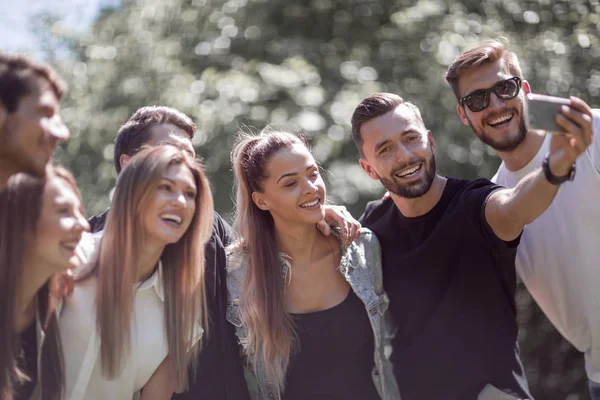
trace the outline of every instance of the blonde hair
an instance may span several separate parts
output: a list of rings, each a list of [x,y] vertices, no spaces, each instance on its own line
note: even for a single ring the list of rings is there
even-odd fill
[[[134,286],[138,279],[137,261],[143,248],[144,232],[141,222],[141,216],[158,183],[166,173],[169,167],[175,165],[186,165],[191,172],[197,187],[196,210],[189,228],[177,243],[167,245],[160,258],[163,266],[162,278],[165,296],[164,321],[168,345],[168,349],[178,390],[186,389],[190,361],[195,368],[197,345],[191,352],[189,347],[193,339],[194,324],[199,321],[206,332],[208,326],[205,284],[204,246],[211,236],[213,217],[213,201],[208,182],[201,167],[183,151],[173,146],[168,145],[146,149],[135,155],[119,175],[104,234],[90,269],[97,274],[97,293],[96,310],[97,328],[101,341],[100,354],[103,374],[110,379],[116,378],[120,373],[123,360],[130,350],[131,338],[131,316],[135,292]]]
[[[278,251],[276,234],[273,219],[270,212],[259,209],[252,199],[252,192],[262,192],[262,182],[266,178],[265,171],[267,162],[277,151],[299,145],[308,147],[305,141],[292,133],[281,131],[263,130],[259,135],[240,134],[234,146],[231,157],[235,175],[236,197],[236,209],[234,228],[241,238],[232,248],[246,253],[247,272],[239,304],[241,321],[248,331],[247,355],[251,364],[265,374],[268,382],[262,382],[282,390],[285,383],[285,376],[292,352],[295,348],[296,335],[292,318],[284,309],[284,292],[285,284],[281,269],[281,262]],[[262,375],[257,373],[258,379]]]

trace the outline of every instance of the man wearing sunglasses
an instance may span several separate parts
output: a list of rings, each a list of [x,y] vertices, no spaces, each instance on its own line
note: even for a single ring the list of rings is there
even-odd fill
[[[449,68],[446,77],[458,100],[457,111],[462,121],[469,126],[482,141],[494,149],[503,162],[492,180],[504,186],[515,187],[521,179],[541,169],[548,181],[558,193],[552,202],[551,207],[525,229],[517,252],[516,267],[518,273],[535,300],[560,333],[585,355],[585,363],[592,400],[600,400],[600,255],[597,247],[600,243],[600,110],[593,110],[581,99],[570,97],[571,104],[564,107],[554,120],[565,133],[541,136],[527,129],[526,120],[527,106],[524,99],[531,87],[523,78],[517,57],[500,43],[494,41],[465,52],[459,56]]]

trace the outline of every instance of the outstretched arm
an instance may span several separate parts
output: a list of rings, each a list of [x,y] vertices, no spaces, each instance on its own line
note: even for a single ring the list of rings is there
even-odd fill
[[[490,195],[485,208],[485,216],[488,223],[498,238],[507,241],[515,240],[526,225],[530,223],[542,214],[550,205],[559,189],[559,185],[553,184],[548,181],[541,167],[523,178],[514,188],[499,190]],[[572,97],[570,107],[564,106],[556,118],[557,124],[567,133],[553,135],[548,156],[548,166],[553,176],[560,177],[567,176],[577,158],[585,151],[592,141],[592,117],[590,107],[580,99]]]

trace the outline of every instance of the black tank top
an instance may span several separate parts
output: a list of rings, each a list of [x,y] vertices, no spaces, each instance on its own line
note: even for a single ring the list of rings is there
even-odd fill
[[[340,304],[328,309],[316,312],[303,314],[293,314],[299,341],[299,350],[292,358],[287,373],[284,400],[345,400],[349,399],[380,400],[371,375],[374,365],[374,340],[372,328],[364,304],[351,289],[349,294]]]

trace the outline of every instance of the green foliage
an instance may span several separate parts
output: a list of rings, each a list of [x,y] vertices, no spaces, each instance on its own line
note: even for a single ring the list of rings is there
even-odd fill
[[[600,91],[600,15],[599,1],[505,0],[418,0],[226,0],[127,0],[118,8],[104,10],[88,32],[76,36],[51,17],[37,24],[51,60],[59,50],[69,49],[68,56],[55,61],[71,87],[62,112],[73,133],[73,139],[58,153],[58,159],[76,173],[89,213],[101,212],[109,203],[109,193],[116,179],[112,162],[112,142],[119,126],[140,106],[155,104],[170,105],[192,116],[199,128],[193,143],[204,160],[212,183],[218,212],[230,212],[232,177],[228,156],[235,133],[241,129],[260,129],[270,122],[306,133],[312,140],[313,150],[325,170],[331,202],[345,205],[358,217],[368,200],[380,197],[382,188],[359,169],[357,152],[352,142],[349,123],[352,110],[364,96],[377,91],[395,92],[419,105],[426,123],[438,143],[437,164],[442,173],[466,178],[491,177],[500,161],[461,123],[455,112],[456,100],[443,78],[447,67],[457,54],[490,38],[505,37],[519,56],[534,91],[564,96],[573,94],[597,105]],[[518,297],[522,327],[524,357],[535,395],[544,399],[578,398],[584,390],[581,358],[551,329],[521,287]]]

